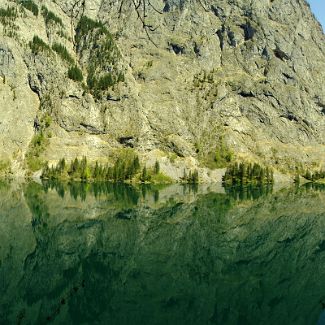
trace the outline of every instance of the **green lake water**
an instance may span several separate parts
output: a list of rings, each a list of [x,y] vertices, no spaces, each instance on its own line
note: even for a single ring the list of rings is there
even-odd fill
[[[322,311],[320,301],[325,299],[325,188],[311,186],[307,187],[278,189],[266,188],[225,189],[220,186],[188,186],[174,185],[165,187],[92,184],[31,183],[22,185],[0,183],[0,324],[114,324],[118,325],[167,324],[183,325],[192,324],[316,324]]]

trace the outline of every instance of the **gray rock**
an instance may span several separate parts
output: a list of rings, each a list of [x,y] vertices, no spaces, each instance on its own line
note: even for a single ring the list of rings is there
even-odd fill
[[[14,85],[26,85],[29,89],[23,96],[27,104],[37,93],[41,106],[41,114],[50,114],[54,122],[51,127],[52,137],[46,150],[42,154],[43,160],[59,159],[63,156],[86,155],[95,158],[97,154],[105,156],[113,148],[120,145],[115,139],[131,136],[137,139],[136,147],[140,153],[157,149],[176,152],[180,156],[197,158],[196,144],[202,144],[211,151],[216,149],[222,133],[238,159],[256,160],[287,170],[299,164],[318,165],[325,159],[325,88],[324,84],[325,64],[324,33],[304,0],[268,1],[185,1],[150,1],[151,5],[146,6],[146,18],[142,23],[131,1],[124,1],[122,6],[107,0],[78,1],[66,0],[55,3],[48,0],[35,2],[40,6],[44,5],[62,20],[63,26],[45,24],[43,17],[20,13],[14,21],[18,36],[14,38],[3,35],[0,47],[0,73]],[[93,33],[82,39],[82,49],[77,49],[75,29],[82,15],[101,21],[112,35],[120,54],[111,62],[103,62],[95,68],[98,78],[110,72],[122,72],[126,79],[96,96],[79,83],[68,79],[67,72],[70,65],[52,51],[32,55],[28,44],[35,34],[50,46],[55,42],[63,44],[82,70],[85,84],[98,47],[103,45],[103,36],[97,42]],[[8,121],[24,114],[24,110],[37,111],[29,106],[1,116],[3,125],[13,128]],[[6,154],[12,160],[17,147],[11,143],[0,151],[0,156]],[[13,101],[7,100],[0,105],[4,112],[13,106]],[[25,155],[31,132],[19,148]],[[21,6],[6,0],[1,6]],[[101,149],[84,144],[101,142]],[[14,126],[20,128],[26,125],[25,119]],[[1,132],[0,141],[6,138],[8,133]],[[143,1],[137,11],[143,13]]]

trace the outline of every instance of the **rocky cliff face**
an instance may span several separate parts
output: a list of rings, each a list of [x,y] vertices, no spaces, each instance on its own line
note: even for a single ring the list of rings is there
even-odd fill
[[[26,156],[35,154],[32,125],[34,116],[38,113],[46,128],[44,144],[36,153],[40,160],[55,161],[63,157],[70,159],[84,155],[92,159],[107,159],[116,148],[131,146],[150,162],[160,159],[166,172],[179,176],[185,164],[189,167],[211,165],[215,151],[223,144],[239,158],[259,160],[280,169],[287,169],[302,165],[318,165],[325,157],[325,87],[323,82],[325,75],[325,40],[323,32],[304,0],[200,1],[140,0],[138,4],[132,1],[86,0],[39,1],[18,3],[14,1],[2,1],[0,15],[0,108],[0,156],[3,161],[11,161],[12,169],[17,172],[26,166]],[[83,79],[78,81],[70,79],[67,72],[76,65],[83,72]],[[57,49],[63,45],[67,52]]]

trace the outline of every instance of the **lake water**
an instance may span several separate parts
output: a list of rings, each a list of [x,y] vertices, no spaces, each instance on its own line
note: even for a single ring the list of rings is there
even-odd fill
[[[322,311],[320,301],[325,299],[325,190],[321,187],[278,189],[266,188],[224,189],[220,186],[200,186],[136,187],[107,184],[44,184],[8,185],[0,182],[0,324],[151,324],[316,324]]]

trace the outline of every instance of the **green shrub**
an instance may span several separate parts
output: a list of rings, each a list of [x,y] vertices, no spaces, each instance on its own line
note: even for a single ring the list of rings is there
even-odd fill
[[[76,28],[76,42],[78,43],[80,42],[82,37],[89,34],[89,32],[95,29],[98,29],[99,33],[102,34],[108,34],[110,35],[108,31],[105,26],[101,22],[92,20],[92,19],[86,16],[82,16],[78,23],[78,24]]]
[[[44,151],[48,142],[48,140],[45,136],[43,132],[42,132],[35,134],[29,146],[26,156],[26,161],[28,168],[32,171],[36,171],[40,169],[44,166],[44,163],[40,156]]]
[[[41,121],[41,125],[44,125],[45,128],[51,127],[50,126],[52,122],[52,117],[47,113],[42,117]]]
[[[113,77],[111,73],[109,73],[101,77],[100,78],[98,81],[97,88],[101,89],[99,90],[104,90],[108,88],[109,87],[113,86],[115,82],[114,81]]]
[[[96,161],[95,165],[90,165],[85,156],[80,160],[76,158],[67,165],[64,159],[61,159],[56,166],[49,167],[48,164],[44,166],[41,177],[45,179],[59,180],[66,179],[86,181],[106,181],[115,183],[136,181],[145,182],[149,182],[157,184],[165,184],[172,183],[172,179],[157,170],[157,167],[148,170],[145,165],[141,171],[140,164],[138,156],[132,149],[119,151],[116,155],[114,165],[108,164],[103,165]],[[195,170],[188,180],[189,183],[198,183],[198,174]]]
[[[41,131],[41,133],[35,135],[33,138],[31,144],[32,142],[33,147],[41,147],[44,141],[44,135]]]
[[[38,16],[39,10],[37,5],[31,0],[21,0],[20,3],[23,7],[30,11],[35,15],[33,16]]]
[[[216,145],[214,140],[209,147],[201,140],[201,143],[195,143],[196,148],[199,158],[203,165],[211,169],[221,168],[225,167],[231,163],[233,159],[233,153],[231,149],[227,146],[222,135],[218,137]]]
[[[231,162],[233,158],[233,154],[231,150],[228,149],[226,145],[222,142],[221,142],[219,146],[216,149],[215,154],[215,158],[214,158],[217,168],[220,167],[224,167],[229,163]]]
[[[172,152],[168,154],[168,158],[171,163],[175,163],[175,162],[178,157],[176,153],[174,152]]]
[[[123,73],[121,72],[120,72],[117,77],[117,83],[122,82],[124,82],[125,81],[125,77]]]
[[[51,11],[50,11],[44,6],[42,6],[41,11],[42,15],[44,18],[46,25],[50,24],[52,22],[56,24],[62,26],[60,27],[64,27],[63,24],[62,20]]]
[[[152,176],[151,174],[150,182],[154,184],[168,184],[173,183],[173,180],[168,176],[160,172],[156,173],[155,172]]]
[[[66,163],[64,158],[60,160],[56,166],[49,167],[48,163],[46,163],[42,171],[42,173],[41,178],[54,179],[61,178],[61,179],[65,177],[62,177],[66,170]]]
[[[299,174],[296,174],[294,177],[294,183],[297,185],[301,184],[300,183],[300,178]]]
[[[74,64],[74,60],[67,50],[66,47],[61,44],[57,43],[54,43],[52,46],[52,50],[56,52],[61,58],[71,64]]]
[[[83,75],[81,69],[79,69],[76,65],[71,67],[70,67],[68,71],[68,77],[73,80],[76,81],[82,81],[83,79]]]
[[[36,35],[32,38],[34,39],[29,43],[29,45],[32,51],[32,53],[37,54],[40,52],[50,52],[51,50],[49,46],[40,38]]]

